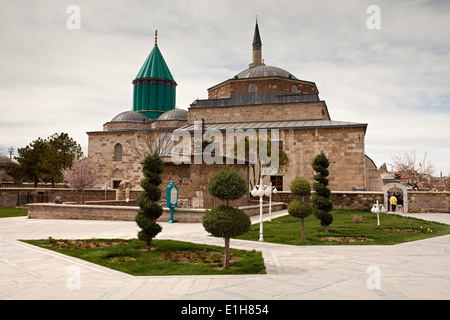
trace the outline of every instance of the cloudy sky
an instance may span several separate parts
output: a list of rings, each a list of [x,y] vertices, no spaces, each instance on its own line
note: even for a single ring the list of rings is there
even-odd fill
[[[45,138],[56,132],[66,132],[79,143],[87,154],[88,131],[102,130],[102,125],[119,113],[132,108],[132,82],[154,44],[154,30],[158,29],[158,45],[177,83],[177,107],[186,110],[195,99],[207,98],[207,88],[230,78],[248,67],[251,59],[251,46],[256,14],[261,34],[265,64],[284,68],[300,79],[315,82],[333,120],[368,123],[366,138],[366,153],[379,166],[384,162],[391,163],[393,155],[415,148],[420,158],[427,152],[427,158],[435,165],[435,175],[450,173],[450,1],[296,0],[167,0],[161,1],[145,0],[39,0],[0,0],[0,147],[5,154],[9,146],[24,147],[38,137]],[[67,21],[73,13],[66,11],[71,4],[80,8],[80,29],[68,29]],[[370,4],[380,7],[380,29],[369,29],[366,21],[375,22],[373,12],[366,12]]]

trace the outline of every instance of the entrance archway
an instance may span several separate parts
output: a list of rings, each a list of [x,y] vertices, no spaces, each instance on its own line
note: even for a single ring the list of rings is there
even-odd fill
[[[403,202],[404,200],[403,207],[403,213],[407,213],[408,211],[408,200],[407,187],[399,183],[391,183],[384,185],[382,189],[384,196],[384,204],[385,208],[388,208],[388,203],[387,194],[390,189],[397,188],[401,190],[403,194]]]

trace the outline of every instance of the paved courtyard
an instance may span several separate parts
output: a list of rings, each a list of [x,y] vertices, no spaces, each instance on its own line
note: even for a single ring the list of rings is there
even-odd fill
[[[99,238],[135,238],[138,228],[134,222],[120,221],[50,220],[29,219],[25,217],[0,219],[0,299],[21,300],[25,299],[66,300],[76,299],[93,300],[155,299],[160,300],[244,300],[339,299],[349,300],[358,299],[378,300],[405,299],[450,299],[450,235],[390,246],[318,246],[302,247],[236,240],[230,240],[233,248],[262,251],[266,263],[267,275],[181,276],[133,276],[20,242],[18,239],[42,239],[47,237],[74,239]],[[164,227],[157,239],[174,239],[198,243],[222,245],[224,240],[208,236],[201,224],[174,223],[161,223]],[[430,219],[450,224],[450,214],[414,214],[415,217]],[[273,215],[284,215],[287,211],[280,211]]]

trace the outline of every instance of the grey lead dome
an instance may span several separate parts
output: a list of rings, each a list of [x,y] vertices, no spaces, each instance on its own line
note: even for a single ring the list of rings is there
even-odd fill
[[[245,70],[239,73],[236,77],[239,79],[253,78],[270,77],[278,77],[299,80],[289,72],[283,69],[277,67],[271,66],[257,66]]]

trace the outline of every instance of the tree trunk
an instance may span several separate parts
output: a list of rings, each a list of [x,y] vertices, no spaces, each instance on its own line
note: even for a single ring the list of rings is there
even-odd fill
[[[324,227],[324,232],[327,233],[328,231],[328,227],[326,224]]]
[[[147,242],[146,249],[147,251],[151,251],[151,240]]]
[[[306,240],[305,237],[304,222],[304,218],[301,218],[301,222],[302,234],[302,240],[304,241]]]
[[[229,264],[229,250],[230,238],[225,238],[225,256],[224,267],[225,269],[229,269],[230,265]]]

